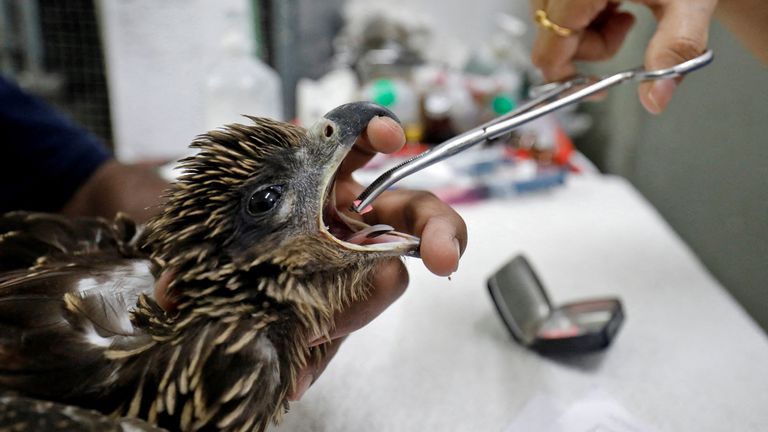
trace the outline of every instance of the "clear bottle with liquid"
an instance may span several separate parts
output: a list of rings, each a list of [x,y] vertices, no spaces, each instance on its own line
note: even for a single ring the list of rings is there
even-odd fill
[[[276,72],[252,54],[252,45],[247,37],[247,25],[238,25],[237,16],[231,13],[229,30],[221,40],[221,56],[207,75],[205,85],[205,125],[208,130],[232,123],[248,123],[243,114],[284,120],[281,80]]]

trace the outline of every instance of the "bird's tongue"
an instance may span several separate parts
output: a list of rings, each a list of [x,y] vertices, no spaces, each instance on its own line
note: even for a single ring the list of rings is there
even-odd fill
[[[376,225],[370,226],[356,232],[346,239],[347,242],[361,245],[387,242],[390,239],[385,235],[388,233],[394,231],[394,228],[385,224],[378,224]]]

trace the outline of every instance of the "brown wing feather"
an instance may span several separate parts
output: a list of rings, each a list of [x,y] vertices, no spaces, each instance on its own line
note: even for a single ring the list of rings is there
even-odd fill
[[[42,260],[51,261],[68,261],[72,256],[93,255],[110,255],[116,257],[137,257],[142,255],[136,248],[142,231],[133,221],[123,215],[118,215],[112,222],[99,218],[69,218],[61,215],[25,212],[12,212],[0,215],[0,275],[4,272],[32,267]]]
[[[85,386],[101,378],[108,379],[109,370],[103,352],[115,343],[125,346],[143,343],[148,336],[136,331],[131,324],[129,312],[141,294],[151,294],[154,283],[147,259],[136,258],[141,255],[135,246],[139,231],[131,221],[120,216],[110,223],[102,219],[69,219],[55,215],[16,212],[0,216],[0,360],[0,389],[10,389],[41,397],[88,393]]]
[[[99,412],[66,405],[7,394],[0,394],[0,430],[17,431],[15,430],[32,431],[83,432],[117,432],[134,431],[159,432],[164,430],[152,426],[138,419],[114,418],[107,417]]]

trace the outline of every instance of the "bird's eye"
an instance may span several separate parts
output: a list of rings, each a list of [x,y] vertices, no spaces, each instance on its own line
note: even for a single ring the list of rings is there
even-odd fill
[[[256,215],[264,213],[274,208],[277,203],[281,198],[283,190],[283,186],[272,186],[259,190],[254,193],[249,200],[248,205],[249,214]]]

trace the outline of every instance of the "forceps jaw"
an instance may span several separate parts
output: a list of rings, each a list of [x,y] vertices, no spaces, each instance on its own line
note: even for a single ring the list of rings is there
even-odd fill
[[[467,149],[477,144],[510,132],[521,125],[566,106],[582,100],[594,94],[608,89],[628,80],[641,81],[675,78],[708,65],[713,60],[713,52],[709,49],[699,56],[669,68],[649,70],[640,67],[596,78],[579,75],[564,82],[549,84],[539,88],[539,94],[513,111],[468,131],[392,168],[373,181],[358,197],[351,209],[360,214],[372,201],[396,182],[418,171]]]

